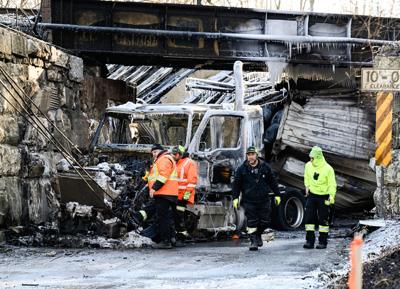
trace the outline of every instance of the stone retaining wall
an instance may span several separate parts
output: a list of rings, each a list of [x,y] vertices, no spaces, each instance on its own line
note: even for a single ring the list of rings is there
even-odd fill
[[[81,58],[71,55],[47,43],[13,30],[0,28],[0,66],[8,72],[14,80],[26,93],[25,100],[32,99],[39,109],[83,151],[87,150],[93,129],[89,126],[97,123],[107,103],[107,92],[101,91],[101,96],[92,90],[87,89],[96,77],[86,75],[84,71],[84,64]],[[44,222],[56,220],[59,205],[54,187],[55,164],[63,157],[55,149],[53,145],[45,138],[0,96],[0,229],[27,223],[40,224]],[[125,83],[103,79],[107,87],[111,87],[114,94],[109,99],[115,98],[121,102],[133,100],[131,91],[127,90]],[[0,71],[0,79],[7,87],[0,83],[0,93],[10,101],[15,104],[13,96],[17,94]],[[49,123],[47,119],[39,114],[37,109],[31,106],[33,110],[39,115],[41,121],[65,147],[69,148],[68,142],[64,141]]]

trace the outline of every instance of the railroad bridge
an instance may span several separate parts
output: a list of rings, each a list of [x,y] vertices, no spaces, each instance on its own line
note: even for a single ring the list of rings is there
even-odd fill
[[[272,11],[252,9],[192,5],[158,4],[85,0],[50,0],[47,12],[43,13],[43,22],[38,24],[42,29],[50,31],[55,44],[71,50],[81,56],[85,56],[103,63],[111,63],[129,65],[163,65],[183,67],[231,68],[234,61],[239,60],[249,63],[282,62],[312,64],[324,64],[359,67],[372,65],[372,56],[377,47],[400,39],[400,19],[350,15]]]

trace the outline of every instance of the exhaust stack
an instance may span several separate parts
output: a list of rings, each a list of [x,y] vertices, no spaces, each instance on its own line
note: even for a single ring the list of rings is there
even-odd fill
[[[235,102],[234,109],[237,111],[241,111],[243,110],[244,102],[244,98],[245,86],[243,78],[243,63],[240,61],[236,61],[234,64],[234,69],[233,67],[234,72],[235,86]]]

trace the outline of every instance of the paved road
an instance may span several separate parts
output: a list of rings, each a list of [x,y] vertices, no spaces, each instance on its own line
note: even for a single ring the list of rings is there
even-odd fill
[[[269,243],[258,252],[250,252],[247,248],[248,242],[230,241],[194,244],[186,247],[172,250],[137,249],[120,251],[114,250],[95,250],[91,249],[81,250],[58,250],[43,248],[15,248],[10,252],[0,254],[0,288],[164,288],[227,288],[231,289],[258,288],[309,288],[315,285],[318,272],[336,269],[343,260],[343,248],[347,245],[342,238],[331,239],[328,250],[306,250],[302,249],[303,239],[298,235],[286,234]]]

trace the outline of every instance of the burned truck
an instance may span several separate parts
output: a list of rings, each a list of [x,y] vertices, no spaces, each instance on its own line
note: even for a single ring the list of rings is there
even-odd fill
[[[198,180],[195,205],[189,208],[190,213],[197,217],[196,229],[215,232],[223,230],[232,231],[242,228],[245,221],[242,209],[234,210],[232,203],[232,181],[235,169],[245,160],[245,147],[252,145],[261,149],[261,157],[263,157],[263,118],[262,107],[255,105],[244,106],[239,110],[231,104],[212,105],[170,104],[144,105],[128,103],[123,105],[108,108],[102,120],[92,141],[93,157],[112,163],[117,162],[126,166],[135,167],[143,176],[146,164],[150,157],[150,150],[153,143],[159,143],[169,150],[174,146],[179,145],[186,147],[190,155],[198,164]],[[303,223],[304,201],[303,193],[296,189],[280,185],[283,195],[282,203],[274,208],[273,219],[273,224],[282,229],[296,229]]]
[[[151,148],[154,143],[160,143],[167,151],[178,145],[184,146],[192,159],[198,163],[198,182],[196,187],[195,204],[188,207],[187,215],[188,226],[192,232],[199,232],[201,236],[212,234],[216,235],[221,232],[237,232],[243,229],[246,224],[243,208],[233,209],[232,188],[234,173],[237,167],[243,163],[246,157],[245,151],[248,146],[255,146],[260,150],[260,157],[265,157],[264,142],[264,117],[263,108],[259,105],[244,105],[244,92],[243,77],[237,71],[241,72],[241,67],[235,69],[236,86],[234,103],[211,104],[143,104],[129,102],[125,104],[107,108],[91,140],[89,165],[84,168],[94,177],[86,181],[95,189],[83,191],[87,184],[77,177],[75,172],[58,173],[62,203],[75,202],[111,210],[115,216],[127,224],[129,230],[129,210],[139,210],[149,199],[146,189],[146,184],[142,179],[151,164]],[[304,213],[304,196],[301,190],[286,185],[280,180],[282,200],[279,206],[273,206],[272,223],[276,229],[293,230],[302,226]]]
[[[127,165],[144,164],[150,157],[150,150],[153,143],[159,143],[169,150],[174,146],[181,145],[187,148],[190,155],[198,164],[199,169],[198,182],[196,189],[196,204],[188,210],[200,218],[196,229],[213,230],[234,230],[243,226],[243,211],[235,212],[231,202],[232,180],[235,169],[245,160],[245,150],[247,146],[253,145],[259,148],[263,148],[263,116],[261,106],[244,106],[242,110],[235,110],[232,104],[212,105],[195,105],[175,104],[141,105],[128,103],[123,105],[108,108],[92,142],[94,156],[112,163],[117,162]],[[274,210],[274,224],[283,229],[299,228],[303,220],[303,206],[304,198],[301,192],[292,188],[281,186],[284,196],[281,205]],[[110,129],[113,131],[111,139],[104,138]],[[145,165],[142,165],[142,174],[144,174]]]

